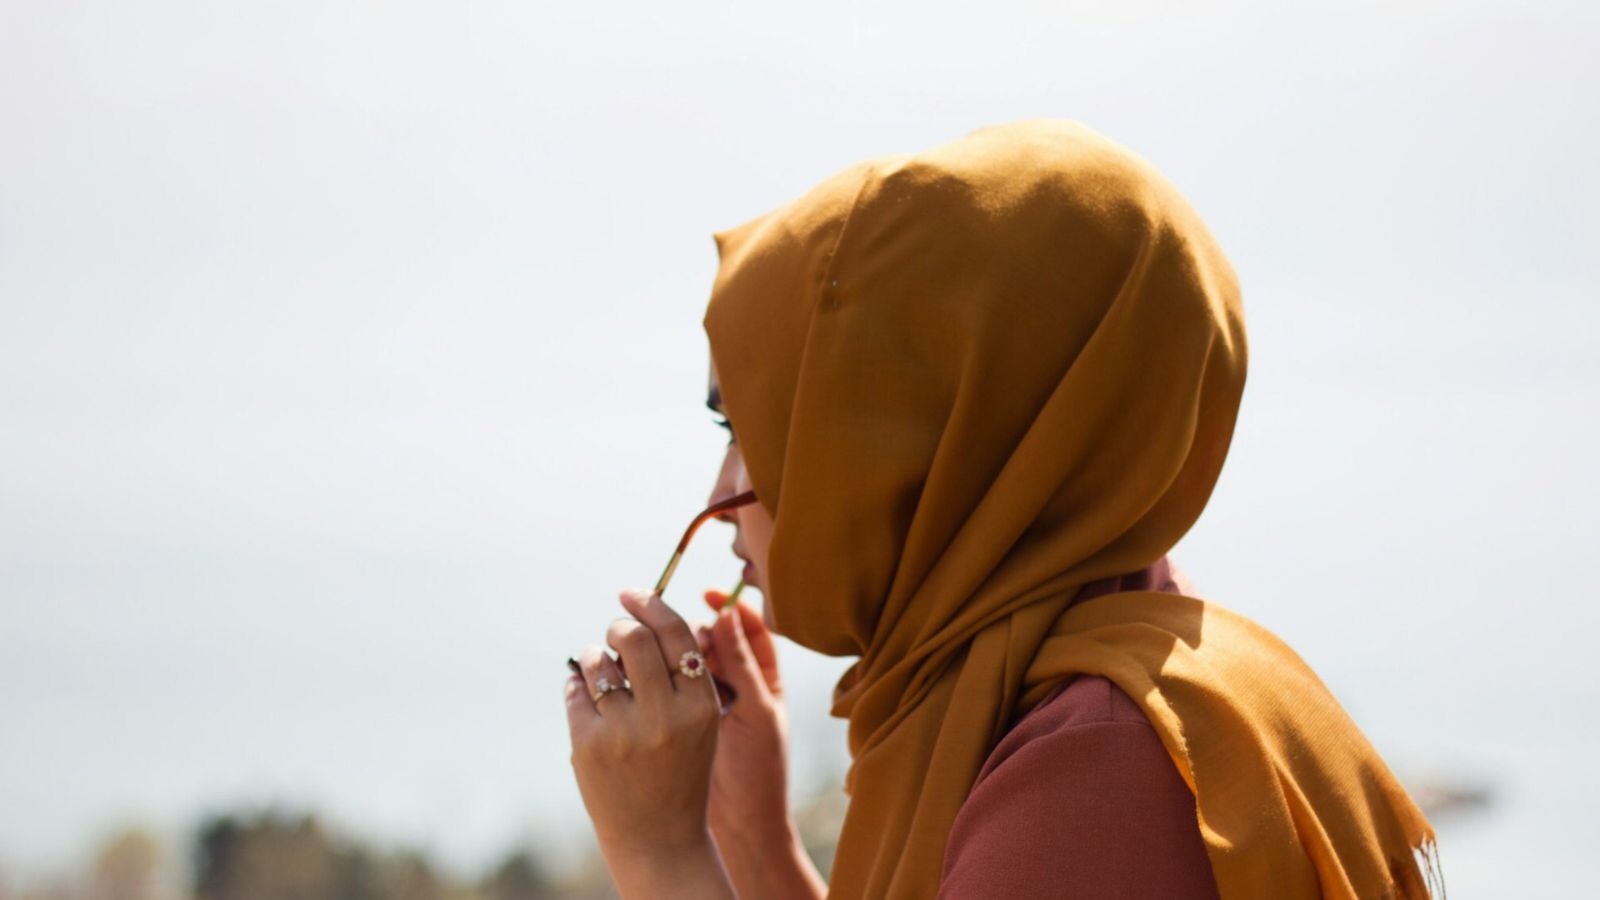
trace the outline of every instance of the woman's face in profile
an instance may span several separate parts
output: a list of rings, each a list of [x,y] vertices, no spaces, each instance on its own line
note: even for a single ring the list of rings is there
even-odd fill
[[[774,520],[760,502],[754,502],[721,514],[719,518],[735,525],[736,531],[732,551],[747,562],[743,575],[745,583],[761,590],[763,597],[762,616],[770,630],[773,626],[770,601],[765,580],[768,551]],[[730,430],[730,438],[708,504],[721,501],[751,488],[745,469],[739,446]],[[719,423],[728,428],[721,406],[720,390],[714,362],[710,368],[707,405],[723,417]]]

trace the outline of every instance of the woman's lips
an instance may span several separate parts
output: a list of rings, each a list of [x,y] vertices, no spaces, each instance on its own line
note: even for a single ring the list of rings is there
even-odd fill
[[[754,562],[746,561],[742,574],[744,582],[748,583],[752,582],[755,576]]]

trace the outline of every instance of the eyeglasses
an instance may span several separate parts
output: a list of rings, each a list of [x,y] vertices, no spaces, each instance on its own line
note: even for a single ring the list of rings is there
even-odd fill
[[[669,580],[674,573],[691,540],[701,525],[707,520],[730,510],[747,505],[757,500],[754,490],[749,490],[713,504],[698,514],[689,525],[655,587],[655,594],[662,596]],[[742,576],[730,594],[725,606],[732,606],[745,585]]]

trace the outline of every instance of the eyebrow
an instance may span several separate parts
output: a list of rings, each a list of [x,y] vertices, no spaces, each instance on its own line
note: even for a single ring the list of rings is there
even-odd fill
[[[719,387],[712,387],[709,391],[707,402],[708,408],[715,412],[721,412],[721,397]]]

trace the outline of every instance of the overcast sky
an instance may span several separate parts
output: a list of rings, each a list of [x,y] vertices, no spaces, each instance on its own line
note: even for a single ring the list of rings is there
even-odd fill
[[[1440,823],[1452,897],[1575,896],[1597,839],[1595,599],[1589,567],[1599,520],[1596,325],[1600,19],[1589,3],[1236,4],[1232,3],[846,4],[220,3],[0,2],[0,865],[15,871],[63,864],[115,822],[145,821],[179,834],[204,812],[273,801],[313,806],[363,834],[420,846],[471,867],[578,814],[560,702],[565,656],[602,636],[621,587],[649,585],[714,479],[724,436],[703,408],[707,358],[701,318],[716,260],[710,235],[788,200],[864,156],[922,149],[996,122],[1047,115],[1080,120],[1150,159],[1191,198],[1241,273],[1252,354],[1238,434],[1209,511],[1172,556],[1211,598],[1258,618],[1305,654],[1403,776],[1486,780],[1497,789],[1493,813]],[[833,678],[846,664],[787,647],[801,781],[844,760],[842,724],[825,718]],[[708,527],[674,583],[681,602],[738,577],[728,529]]]

